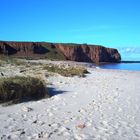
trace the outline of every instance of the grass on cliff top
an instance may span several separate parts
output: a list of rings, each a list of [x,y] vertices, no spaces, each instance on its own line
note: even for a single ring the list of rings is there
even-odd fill
[[[46,59],[55,60],[65,60],[65,58],[63,54],[54,46],[55,47],[50,46],[47,44],[43,44],[43,48],[44,46],[48,51],[45,56]]]
[[[48,71],[49,72],[51,72],[59,74],[66,77],[71,77],[75,76],[84,77],[85,75],[86,74],[90,72],[86,71],[88,70],[83,67],[77,66],[79,67],[70,67],[72,66],[68,67],[55,65],[46,65],[42,68]]]
[[[21,77],[15,76],[17,77],[4,78],[0,78],[0,103],[10,102],[15,103],[21,102],[24,101],[32,100],[36,100],[40,99],[44,97],[49,97],[47,92],[46,89],[45,84],[39,79],[31,77]]]

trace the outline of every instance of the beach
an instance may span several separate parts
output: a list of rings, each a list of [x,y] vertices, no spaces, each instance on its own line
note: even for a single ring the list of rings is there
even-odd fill
[[[6,139],[19,140],[32,140],[39,139],[43,140],[47,139],[52,140],[132,140],[136,140],[140,139],[140,80],[140,71],[117,70],[101,69],[97,67],[88,67],[84,65],[89,72],[85,77],[80,77],[76,76],[72,77],[65,77],[58,74],[47,76],[45,72],[39,74],[43,79],[47,81],[47,86],[48,90],[52,96],[51,98],[43,99],[36,101],[24,102],[22,103],[5,106],[0,105],[0,138],[6,140]],[[5,76],[12,76],[17,75],[21,76],[26,75],[33,75],[33,72],[20,73],[20,68],[8,65],[9,66],[1,68],[4,74],[4,69],[6,69]],[[71,62],[67,65],[78,65],[77,63]],[[52,62],[57,64],[59,62]]]

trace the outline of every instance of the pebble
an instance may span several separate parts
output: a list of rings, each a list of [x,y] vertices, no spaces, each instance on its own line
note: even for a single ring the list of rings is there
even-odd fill
[[[42,131],[38,134],[38,138],[43,138],[43,132]]]
[[[64,122],[65,124],[71,122],[69,120],[65,120]]]
[[[81,124],[76,125],[76,128],[78,128],[82,129],[86,127],[87,126],[83,123]]]
[[[60,127],[60,124],[58,123],[54,123],[50,125],[52,126],[50,127],[54,127],[52,128],[56,129]]]
[[[85,109],[81,109],[77,112],[84,113],[85,111]]]
[[[86,125],[87,126],[91,126],[91,122],[87,122]]]
[[[43,138],[47,139],[49,136],[49,135],[46,131],[43,135]]]
[[[35,121],[31,122],[36,124],[37,122],[37,120],[33,120]]]
[[[33,108],[27,107],[22,107],[22,111],[27,112],[33,111]]]

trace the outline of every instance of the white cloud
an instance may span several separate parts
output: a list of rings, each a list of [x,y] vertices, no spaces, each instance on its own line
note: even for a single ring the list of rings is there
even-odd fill
[[[131,60],[140,61],[140,47],[124,47],[122,48],[118,48],[119,51],[121,55],[123,61],[124,60]]]

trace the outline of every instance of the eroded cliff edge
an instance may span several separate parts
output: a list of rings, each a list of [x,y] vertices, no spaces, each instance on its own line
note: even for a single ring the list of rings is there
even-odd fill
[[[39,42],[23,42],[5,41],[0,41],[0,55],[13,56],[17,57],[34,58],[45,58],[52,59],[69,60],[83,62],[91,62],[95,63],[106,62],[119,62],[121,61],[121,57],[117,49],[112,48],[108,48],[101,46],[97,45],[79,44],[71,44],[57,43]]]

